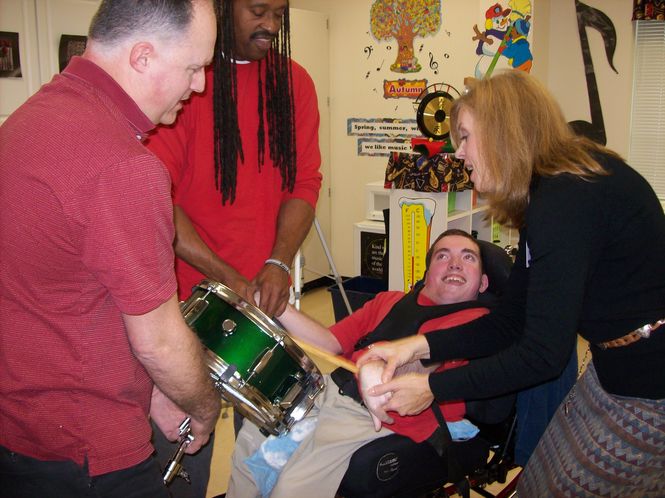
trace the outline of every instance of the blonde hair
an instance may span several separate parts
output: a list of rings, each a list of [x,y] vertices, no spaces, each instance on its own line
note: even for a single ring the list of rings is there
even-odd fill
[[[529,190],[534,175],[546,177],[567,173],[589,180],[595,176],[608,174],[590,154],[603,153],[619,157],[604,147],[574,133],[568,124],[558,104],[546,88],[534,77],[521,70],[507,70],[488,79],[467,81],[467,92],[453,102],[450,115],[452,140],[455,144],[459,143],[459,113],[463,110],[468,110],[474,119],[479,158],[488,179],[488,189],[483,194],[488,200],[489,209],[488,216],[493,216],[497,222],[514,227],[522,227],[528,202]]]

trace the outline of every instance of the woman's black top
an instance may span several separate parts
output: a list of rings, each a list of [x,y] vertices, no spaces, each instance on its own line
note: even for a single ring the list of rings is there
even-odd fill
[[[506,292],[494,312],[466,325],[426,335],[432,359],[475,358],[468,366],[430,375],[430,386],[437,400],[483,398],[532,386],[557,376],[570,358],[578,333],[590,342],[594,365],[601,383],[608,392],[618,395],[656,399],[665,398],[665,325],[653,332],[651,338],[624,347],[602,350],[597,344],[623,336],[638,327],[665,317],[665,218],[661,204],[645,179],[622,161],[602,155],[599,160],[610,174],[585,180],[569,174],[540,178],[532,185],[525,226],[521,231],[519,249]]]

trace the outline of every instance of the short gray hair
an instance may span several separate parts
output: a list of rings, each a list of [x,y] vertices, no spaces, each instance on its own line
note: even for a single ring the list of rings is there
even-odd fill
[[[163,34],[184,32],[189,26],[193,16],[193,4],[195,0],[103,0],[92,20],[88,35],[90,39],[106,45],[112,45],[131,38],[137,35],[159,33]]]

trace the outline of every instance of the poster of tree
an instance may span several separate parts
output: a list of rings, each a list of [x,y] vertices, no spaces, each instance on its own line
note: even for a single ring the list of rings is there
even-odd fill
[[[379,40],[390,40],[394,38],[397,42],[397,53],[395,62],[389,67],[392,71],[400,73],[408,73],[420,71],[422,67],[419,62],[414,49],[414,41],[416,37],[423,37],[436,34],[441,26],[441,0],[376,0],[371,7],[370,21],[372,35]]]

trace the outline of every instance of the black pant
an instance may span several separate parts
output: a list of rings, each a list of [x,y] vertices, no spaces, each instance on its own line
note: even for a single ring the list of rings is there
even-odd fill
[[[170,494],[163,484],[161,472],[155,459],[151,457],[139,464],[129,468],[93,477],[89,476],[87,461],[82,467],[71,461],[43,461],[13,452],[0,445],[0,495],[4,498],[137,498],[169,498]]]

